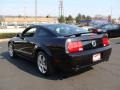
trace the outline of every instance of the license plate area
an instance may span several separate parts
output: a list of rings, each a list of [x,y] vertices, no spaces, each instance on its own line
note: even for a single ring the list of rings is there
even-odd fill
[[[101,53],[98,53],[93,55],[93,60],[92,58],[93,62],[96,62],[101,60]]]

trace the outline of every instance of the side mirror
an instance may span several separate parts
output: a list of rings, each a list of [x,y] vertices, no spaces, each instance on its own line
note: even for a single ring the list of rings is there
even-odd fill
[[[21,34],[17,34],[16,37],[21,37]]]
[[[16,37],[18,37],[22,39],[24,39],[24,38],[21,34],[17,34]]]

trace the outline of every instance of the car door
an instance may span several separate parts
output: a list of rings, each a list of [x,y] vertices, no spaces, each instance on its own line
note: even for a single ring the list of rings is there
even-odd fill
[[[102,27],[103,32],[106,32],[110,38],[112,36],[114,32],[113,33],[113,28],[112,24],[108,24]]]
[[[38,39],[37,38],[39,46],[48,53],[50,54],[50,53],[49,49],[50,51],[52,47],[53,49],[53,46],[52,46],[54,42],[53,43],[53,38],[56,36],[48,30],[44,28],[39,28],[39,30],[37,30],[36,36]],[[56,53],[55,51],[54,53]]]
[[[33,58],[33,50],[35,45],[34,41],[35,43],[35,38],[37,37],[35,37],[37,29],[36,27],[32,27],[28,28],[22,33],[20,38],[18,42],[15,42],[15,46],[18,48],[16,48],[19,53],[23,56],[30,58]]]

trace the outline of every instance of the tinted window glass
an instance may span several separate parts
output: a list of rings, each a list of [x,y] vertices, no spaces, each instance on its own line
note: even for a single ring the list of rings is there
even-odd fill
[[[89,31],[76,26],[70,25],[61,25],[57,24],[59,25],[47,25],[46,27],[52,31],[53,32],[59,35],[64,36],[75,34],[81,33],[85,33],[89,32]]]
[[[30,29],[22,35],[25,37],[33,37],[36,31],[36,28],[32,28]]]
[[[113,28],[111,24],[110,24],[103,26],[102,29],[112,29]]]
[[[119,26],[117,25],[113,25],[113,29],[119,29]]]

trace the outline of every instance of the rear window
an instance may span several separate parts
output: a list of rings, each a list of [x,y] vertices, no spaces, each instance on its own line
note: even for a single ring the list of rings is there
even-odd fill
[[[46,27],[50,30],[58,35],[63,36],[71,35],[81,33],[88,33],[89,31],[73,25],[47,25]]]

